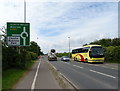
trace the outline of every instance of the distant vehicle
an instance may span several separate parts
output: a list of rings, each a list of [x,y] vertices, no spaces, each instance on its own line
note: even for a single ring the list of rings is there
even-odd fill
[[[55,49],[51,49],[49,53],[48,51],[48,60],[51,61],[57,61],[57,57],[56,54]]]
[[[83,46],[82,48],[73,49],[72,52],[72,59],[76,61],[88,62],[92,62],[90,63],[95,62],[99,62],[103,63],[104,61],[104,56],[103,47],[102,49],[101,45],[85,45],[87,46]]]
[[[66,56],[62,56],[61,59],[61,61],[70,61],[70,58]]]

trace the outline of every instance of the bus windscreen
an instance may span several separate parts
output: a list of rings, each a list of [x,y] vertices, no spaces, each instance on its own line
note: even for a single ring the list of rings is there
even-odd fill
[[[103,48],[99,46],[93,46],[95,47],[91,47],[90,57],[97,58],[105,57],[104,56]]]

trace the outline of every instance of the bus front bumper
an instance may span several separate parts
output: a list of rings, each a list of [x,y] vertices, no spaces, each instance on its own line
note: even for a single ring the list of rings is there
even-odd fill
[[[89,60],[87,61],[89,62],[104,62],[104,58],[93,58]]]

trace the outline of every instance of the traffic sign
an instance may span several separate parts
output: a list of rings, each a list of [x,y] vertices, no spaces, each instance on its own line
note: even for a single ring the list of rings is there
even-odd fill
[[[29,46],[30,42],[30,23],[24,23],[12,22],[8,22],[7,25],[7,42],[9,46]]]

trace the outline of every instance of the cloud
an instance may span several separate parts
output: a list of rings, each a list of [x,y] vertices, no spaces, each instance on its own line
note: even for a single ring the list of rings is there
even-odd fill
[[[117,13],[118,5],[117,7],[117,2],[79,2],[79,0],[72,1],[74,0],[62,2],[58,0],[58,1],[55,0],[51,2],[50,0],[44,0],[46,1],[41,0],[40,2],[38,1],[27,1],[27,5],[26,9],[27,13],[27,22],[30,22],[30,30],[31,28],[30,35],[30,40],[38,42],[43,52],[46,53],[51,49],[54,48],[59,52],[68,52],[69,48],[68,47],[69,42],[68,37],[70,37],[71,47],[71,49],[82,46],[82,45],[90,42],[96,40],[103,38],[112,38],[117,37],[118,26],[117,22],[118,18]],[[14,22],[23,22],[24,20],[24,0],[11,2],[11,0],[8,0],[8,2],[2,1],[2,5],[0,2],[0,10],[2,13],[0,14],[0,18],[1,22],[0,26],[4,25],[7,21]],[[98,1],[100,0],[95,0]],[[38,37],[39,39],[36,38]]]

